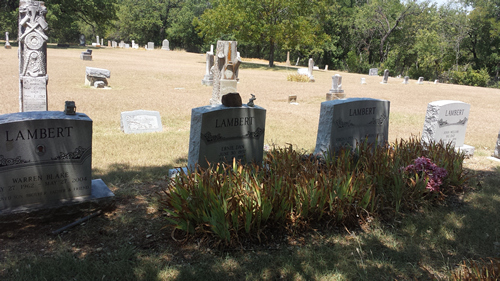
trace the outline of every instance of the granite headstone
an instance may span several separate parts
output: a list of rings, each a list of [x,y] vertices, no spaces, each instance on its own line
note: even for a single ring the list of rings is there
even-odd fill
[[[390,105],[390,101],[367,98],[348,98],[322,102],[315,150],[314,154],[322,154],[328,151],[333,152],[345,147],[350,147],[354,148],[356,144],[366,140],[370,143],[385,144],[388,140],[389,115]]]
[[[92,197],[94,182],[91,178],[92,132],[92,120],[86,115],[82,113],[68,115],[63,112],[47,111],[33,112],[0,115],[0,138],[3,140],[0,145],[0,214],[22,206],[37,204],[35,205],[53,206],[67,202]],[[105,185],[109,195],[114,196]]]
[[[474,147],[464,144],[466,129],[471,105],[460,101],[446,100],[441,100],[439,101],[435,101],[428,104],[422,135],[422,142],[428,143],[432,141],[435,142],[442,142],[446,144],[450,143],[454,146],[456,150],[460,150],[467,155],[473,155],[474,151]]]
[[[371,68],[369,71],[369,76],[378,76],[378,68]]]
[[[191,171],[198,164],[202,167],[208,167],[207,162],[212,163],[232,163],[233,159],[240,160],[244,163],[254,162],[260,164],[263,158],[264,135],[265,129],[266,110],[258,106],[251,107],[246,105],[239,107],[227,107],[223,105],[217,105],[213,106],[205,106],[192,109],[190,139],[189,146],[188,167]]]

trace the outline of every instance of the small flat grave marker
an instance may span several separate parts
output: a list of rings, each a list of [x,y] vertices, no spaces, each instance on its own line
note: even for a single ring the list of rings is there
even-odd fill
[[[160,113],[158,111],[136,110],[134,111],[127,111],[121,113],[121,129],[124,133],[129,134],[143,133],[154,132],[161,132],[163,128],[162,126]]]

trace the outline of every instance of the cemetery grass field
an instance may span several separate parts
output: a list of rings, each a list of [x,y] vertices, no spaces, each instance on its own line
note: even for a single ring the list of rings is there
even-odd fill
[[[175,242],[158,204],[157,193],[167,186],[165,178],[170,168],[186,166],[187,161],[191,108],[208,105],[213,88],[201,85],[205,70],[206,55],[177,51],[118,49],[94,49],[92,62],[78,59],[83,48],[60,49],[49,46],[48,51],[48,110],[62,111],[66,100],[76,101],[77,112],[86,113],[93,121],[93,178],[102,178],[116,196],[116,209],[92,219],[57,236],[48,235],[53,231],[74,221],[79,217],[58,217],[48,222],[29,220],[8,225],[0,224],[0,280],[394,280],[447,280],[466,262],[483,258],[500,258],[500,163],[490,160],[500,128],[500,90],[426,82],[419,86],[414,79],[407,85],[402,84],[403,79],[390,77],[388,84],[380,84],[382,77],[327,71],[314,71],[315,83],[287,82],[287,74],[296,73],[296,67],[288,68],[282,63],[270,70],[263,61],[244,58],[239,74],[238,90],[245,103],[254,94],[255,104],[267,109],[265,144],[281,146],[293,145],[295,149],[312,152],[315,144],[321,104],[330,88],[333,74],[341,74],[346,97],[369,97],[391,101],[389,133],[390,141],[421,135],[428,102],[439,100],[458,100],[471,104],[465,143],[475,147],[475,156],[466,160],[465,166],[471,179],[464,193],[445,200],[442,204],[423,208],[416,213],[404,214],[391,221],[381,221],[375,218],[354,228],[318,225],[301,233],[275,233],[259,244],[242,242],[240,246],[233,248],[215,247],[213,241],[201,238]],[[0,97],[0,114],[19,112],[17,46],[9,50],[0,47]],[[125,134],[120,130],[120,112],[140,109],[159,111],[162,118],[163,131],[159,133]],[[94,89],[84,85],[85,66],[111,70],[110,89]],[[287,103],[288,95],[297,95],[297,105]],[[366,78],[367,85],[359,84],[362,77]]]

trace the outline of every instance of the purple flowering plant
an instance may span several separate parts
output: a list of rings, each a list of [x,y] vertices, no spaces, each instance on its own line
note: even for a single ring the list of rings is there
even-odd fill
[[[439,167],[428,158],[423,156],[415,159],[414,164],[411,164],[404,168],[404,171],[409,174],[417,174],[423,179],[427,181],[426,189],[432,192],[438,192],[440,187],[443,183],[443,179],[448,175],[446,169]]]

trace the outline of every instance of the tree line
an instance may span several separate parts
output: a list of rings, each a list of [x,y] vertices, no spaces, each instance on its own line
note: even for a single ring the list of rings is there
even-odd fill
[[[439,79],[444,82],[482,86],[497,86],[500,68],[500,0],[451,0],[446,4],[439,6],[429,1],[401,0],[170,0],[48,0],[44,2],[48,9],[49,34],[51,42],[64,43],[78,42],[79,34],[84,34],[90,42],[97,35],[106,40],[136,42],[143,45],[150,41],[159,44],[165,39],[169,40],[171,48],[179,48],[191,52],[204,52],[218,40],[236,40],[242,56],[267,59],[272,67],[275,61],[284,61],[288,51],[292,59],[299,58],[299,64],[306,65],[309,58],[313,58],[317,66],[368,74],[369,68],[389,69],[391,75],[409,76],[415,79],[422,76],[427,80]],[[0,5],[0,32],[9,31],[11,40],[17,38],[18,0],[4,0]]]

